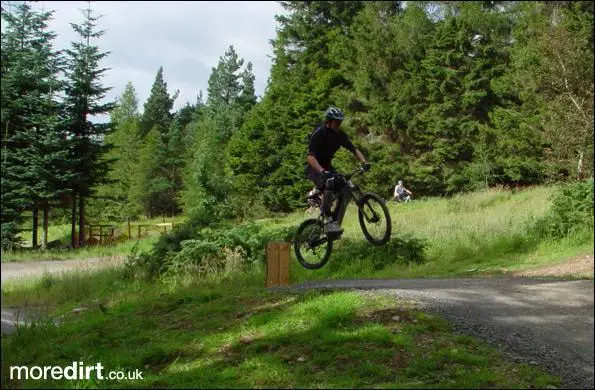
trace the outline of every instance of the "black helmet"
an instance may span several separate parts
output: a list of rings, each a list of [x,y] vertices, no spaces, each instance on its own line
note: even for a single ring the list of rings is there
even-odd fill
[[[344,118],[344,114],[339,108],[332,106],[326,110],[325,115],[325,121],[336,120],[341,120],[341,122]]]

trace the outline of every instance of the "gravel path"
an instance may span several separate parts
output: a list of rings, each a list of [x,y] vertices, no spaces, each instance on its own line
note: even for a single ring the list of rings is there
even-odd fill
[[[416,301],[419,309],[439,313],[453,323],[456,331],[473,335],[501,348],[508,358],[530,364],[539,365],[562,378],[565,388],[593,388],[594,362],[594,280],[562,281],[515,278],[475,278],[471,279],[368,280],[339,280],[305,283],[290,288],[294,289],[331,288],[369,290],[365,293],[385,294],[396,298]]]

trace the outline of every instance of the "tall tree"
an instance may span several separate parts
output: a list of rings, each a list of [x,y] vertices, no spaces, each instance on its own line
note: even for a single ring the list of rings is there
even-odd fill
[[[73,203],[78,195],[79,227],[78,242],[79,246],[84,244],[84,211],[85,199],[94,192],[94,187],[105,180],[111,161],[102,158],[111,146],[105,142],[105,137],[111,130],[109,123],[94,123],[89,120],[89,115],[99,115],[108,113],[116,106],[114,102],[102,103],[106,94],[111,88],[103,86],[100,80],[109,68],[101,68],[100,63],[110,52],[100,52],[98,46],[92,44],[92,40],[99,39],[105,32],[96,28],[99,17],[94,16],[89,2],[88,8],[82,11],[84,18],[82,24],[70,23],[74,30],[79,34],[81,42],[71,42],[71,49],[66,50],[68,66],[66,72],[67,83],[65,101],[71,147],[71,157],[75,162],[73,167],[76,178],[72,189],[73,193]],[[73,226],[73,240],[75,235]]]
[[[265,96],[254,108],[260,115],[249,115],[245,125],[231,138],[228,152],[229,172],[233,174],[237,191],[247,194],[257,194],[262,203],[274,210],[289,210],[300,202],[309,185],[304,177],[304,163],[306,158],[307,138],[315,125],[321,121],[325,109],[331,104],[335,104],[336,92],[349,85],[340,69],[340,64],[331,51],[331,44],[338,36],[349,34],[349,27],[365,3],[357,1],[341,2],[317,2],[283,1],[282,5],[288,14],[276,17],[281,26],[273,43],[274,57],[270,80]],[[248,146],[249,140],[258,140],[258,145]]]
[[[171,98],[167,90],[167,84],[163,78],[163,68],[160,66],[149,97],[145,104],[141,122],[141,135],[146,139],[143,147],[133,190],[133,198],[143,205],[144,215],[170,214],[174,215],[180,211],[179,200],[182,183],[182,175],[186,160],[186,144],[189,140],[187,129],[191,122],[197,119],[199,115],[198,108],[188,104],[175,114],[171,113],[173,104],[179,93],[177,90]]]
[[[130,195],[134,203],[141,205],[145,215],[151,217],[159,214],[162,209],[160,205],[162,198],[162,194],[166,192],[168,188],[167,182],[164,177],[155,175],[161,165],[160,156],[163,149],[161,133],[156,125],[145,137],[142,147],[139,151],[139,162],[131,181]]]
[[[130,80],[126,85],[124,90],[119,99],[118,105],[110,112],[110,119],[113,125],[116,126],[124,123],[132,119],[136,119],[139,117],[138,108],[138,100],[135,88]]]
[[[244,63],[244,59],[239,57],[232,44],[219,60],[217,67],[213,67],[208,82],[208,95],[206,105],[207,109],[206,114],[215,121],[217,131],[220,138],[221,142],[226,142],[233,132],[239,129],[245,111],[250,109],[254,99],[253,76],[251,72],[251,65],[250,63],[242,73],[241,69]],[[244,81],[246,85],[241,82]]]
[[[519,90],[527,110],[525,117],[534,123],[527,123],[541,129],[548,143],[548,155],[549,175],[556,179],[565,178],[582,178],[593,175],[593,99],[593,3],[578,1],[576,2],[519,2],[516,7],[518,22],[514,36],[516,41],[513,56],[514,81]]]
[[[101,187],[100,192],[111,199],[110,204],[111,214],[121,217],[135,217],[143,208],[133,200],[131,196],[132,183],[136,170],[140,169],[139,164],[139,152],[142,147],[142,139],[140,133],[140,116],[138,112],[138,102],[134,87],[131,82],[128,82],[119,100],[119,104],[111,113],[111,123],[114,130],[106,137],[106,141],[114,146],[107,154],[108,160],[113,160],[108,176],[111,183]]]
[[[2,111],[3,145],[2,192],[3,242],[9,243],[14,237],[23,208],[31,208],[33,212],[32,245],[37,246],[37,221],[38,209],[42,208],[44,212],[44,223],[43,248],[47,245],[48,210],[51,202],[57,199],[63,192],[71,176],[68,172],[68,152],[65,134],[60,126],[59,107],[56,97],[62,86],[58,79],[58,74],[61,68],[61,53],[53,49],[52,42],[55,38],[55,33],[48,31],[48,24],[53,12],[36,12],[26,2],[17,6],[14,13],[3,13],[2,17],[6,22],[6,31],[2,36]]]
[[[231,44],[220,59],[217,66],[213,67],[208,83],[208,94],[206,103],[203,108],[198,107],[204,114],[190,129],[194,131],[193,136],[193,146],[189,149],[194,152],[190,157],[184,177],[185,189],[182,193],[182,198],[185,210],[189,210],[193,213],[209,207],[216,203],[226,202],[231,191],[231,182],[236,178],[226,172],[225,159],[219,159],[220,163],[216,163],[218,152],[225,151],[231,137],[238,132],[244,121],[246,113],[250,111],[256,102],[252,65],[249,61],[242,71],[244,61]]]
[[[156,125],[160,129],[159,131],[163,133],[167,132],[172,118],[171,110],[179,92],[177,91],[171,98],[167,89],[167,84],[163,77],[163,67],[159,67],[155,80],[151,89],[150,95],[147,101],[144,105],[144,109],[141,121],[141,134],[144,138]]]
[[[256,99],[254,81],[255,83],[255,77],[253,73],[253,67],[251,62],[248,62],[245,69],[241,74],[242,86],[242,90],[238,98],[238,102],[242,108],[244,112],[248,112],[256,103]]]

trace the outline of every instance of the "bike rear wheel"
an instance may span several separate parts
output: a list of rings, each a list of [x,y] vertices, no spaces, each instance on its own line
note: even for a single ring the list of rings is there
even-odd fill
[[[298,260],[302,266],[308,269],[318,269],[324,266],[329,259],[332,251],[332,241],[328,239],[327,235],[324,231],[324,225],[322,221],[318,219],[308,219],[299,226],[294,239],[294,249]]]
[[[378,246],[386,244],[390,239],[392,228],[391,220],[389,211],[383,199],[372,193],[365,193],[358,206],[358,212],[359,222],[365,237],[371,243]]]

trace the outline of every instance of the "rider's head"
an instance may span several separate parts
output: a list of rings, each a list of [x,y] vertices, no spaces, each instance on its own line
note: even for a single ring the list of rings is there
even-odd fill
[[[401,180],[400,180],[397,182],[399,183],[397,184],[402,186],[403,185],[403,181]]]
[[[325,115],[325,123],[328,128],[335,130],[339,128],[344,118],[343,112],[337,107],[331,106],[326,110]]]

